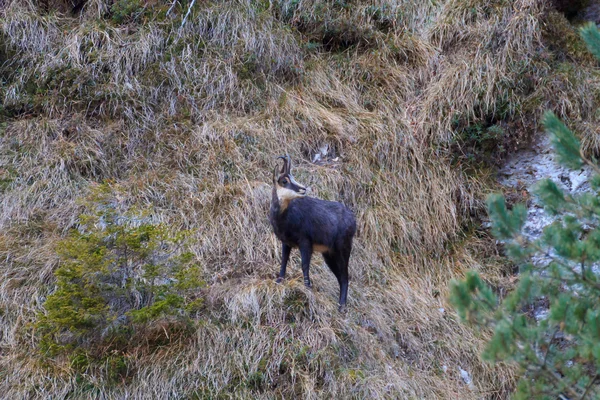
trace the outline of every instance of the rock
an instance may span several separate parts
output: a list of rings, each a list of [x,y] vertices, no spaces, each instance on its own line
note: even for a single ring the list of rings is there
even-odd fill
[[[472,390],[476,387],[473,384],[472,379],[467,371],[459,367],[460,375],[463,380],[471,390]]]
[[[328,154],[329,149],[329,145],[328,144],[324,144],[319,148],[319,152],[314,155],[313,160],[312,162],[315,163],[323,159],[326,159]]]
[[[549,178],[559,185],[567,194],[575,194],[587,190],[589,186],[588,181],[592,171],[587,167],[577,171],[573,171],[561,166],[556,162],[554,153],[549,138],[547,134],[540,134],[528,149],[516,152],[499,171],[498,180],[502,185],[519,190],[524,189],[529,197],[535,184],[542,179]],[[524,227],[524,233],[529,240],[535,240],[539,238],[545,226],[553,222],[555,218],[546,214],[533,195],[532,201],[528,201],[528,217]],[[543,261],[542,256],[536,261]]]

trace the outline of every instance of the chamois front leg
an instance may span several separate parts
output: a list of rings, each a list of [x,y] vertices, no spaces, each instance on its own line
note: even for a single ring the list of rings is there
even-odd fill
[[[276,283],[280,283],[284,280],[286,272],[286,269],[290,254],[291,251],[291,247],[284,243],[282,243],[282,252],[281,267],[279,275],[276,281]]]
[[[312,287],[309,275],[309,271],[311,258],[312,254],[312,244],[308,242],[309,243],[305,242],[299,245],[300,249],[303,275],[304,277],[304,283],[306,287],[310,288]]]

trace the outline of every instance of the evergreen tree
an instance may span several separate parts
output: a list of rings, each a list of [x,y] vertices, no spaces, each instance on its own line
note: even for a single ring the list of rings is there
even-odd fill
[[[514,290],[505,298],[499,299],[490,287],[485,284],[476,272],[469,272],[463,281],[452,283],[451,300],[462,320],[480,327],[493,327],[493,335],[482,355],[486,360],[512,362],[518,365],[521,375],[514,398],[519,399],[600,399],[600,169],[595,160],[591,160],[582,153],[578,138],[552,112],[547,112],[542,123],[549,134],[559,163],[573,170],[588,165],[594,173],[590,180],[591,191],[576,195],[564,193],[557,184],[550,180],[543,180],[537,183],[534,192],[547,212],[555,217],[555,221],[544,229],[540,239],[530,240],[521,233],[527,214],[525,206],[517,205],[508,210],[503,196],[496,194],[488,197],[488,207],[494,235],[505,243],[508,256],[520,266],[519,282]],[[581,34],[590,51],[600,60],[600,33],[594,24],[588,24],[581,29]],[[548,302],[547,316],[537,319],[527,311],[542,299]]]

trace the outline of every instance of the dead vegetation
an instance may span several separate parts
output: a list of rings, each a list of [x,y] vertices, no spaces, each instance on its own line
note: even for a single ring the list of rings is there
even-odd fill
[[[588,151],[600,151],[596,132],[598,77],[594,64],[578,54],[573,27],[543,0],[487,1],[473,0],[421,1],[235,1],[198,3],[181,28],[188,2],[136,1],[139,7],[115,9],[109,0],[89,0],[76,16],[61,7],[43,11],[27,0],[10,0],[0,9],[1,85],[0,168],[0,388],[7,397],[146,398],[149,393],[162,398],[506,398],[514,381],[510,367],[485,365],[478,356],[483,336],[460,325],[446,305],[447,282],[471,266],[482,270],[491,282],[507,285],[502,265],[487,253],[492,241],[464,235],[482,211],[480,199],[489,186],[489,164],[479,162],[521,147],[535,131],[540,113],[546,107],[580,126]],[[110,363],[79,371],[67,359],[34,357],[37,340],[30,324],[53,286],[58,260],[53,246],[73,227],[81,210],[77,203],[93,182],[112,180],[129,189],[127,202],[153,208],[155,221],[195,231],[192,250],[204,270],[206,306],[192,339],[172,339],[170,346],[127,354],[125,366]],[[266,221],[270,196],[269,177],[275,156],[288,152],[298,161],[295,177],[320,198],[342,201],[356,211],[359,233],[352,256],[348,315],[336,313],[336,283],[318,256],[313,262],[314,291],[303,288],[298,257],[291,258],[290,280],[279,287],[272,282],[278,270],[278,244]],[[484,132],[497,124],[504,134],[490,143],[466,142],[461,132]],[[105,372],[113,368],[128,377],[114,385]],[[470,389],[460,377],[460,368],[470,372],[474,385]],[[326,144],[325,162],[314,164],[310,160]],[[480,153],[475,161],[465,156],[467,149]]]

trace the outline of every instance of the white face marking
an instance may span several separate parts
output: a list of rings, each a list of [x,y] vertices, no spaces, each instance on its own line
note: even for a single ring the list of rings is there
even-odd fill
[[[293,199],[296,198],[303,197],[307,194],[301,194],[297,192],[290,189],[284,188],[278,185],[277,190],[277,196],[280,202],[284,201],[288,201]]]
[[[299,191],[291,190],[293,189],[286,188],[277,183],[276,188],[277,195],[280,206],[280,210],[282,211],[286,209],[290,201],[297,198],[305,197],[307,193],[307,189],[303,186],[296,182],[292,176],[288,174],[286,179],[289,179],[289,182],[284,180],[286,185],[290,183],[300,190]]]

